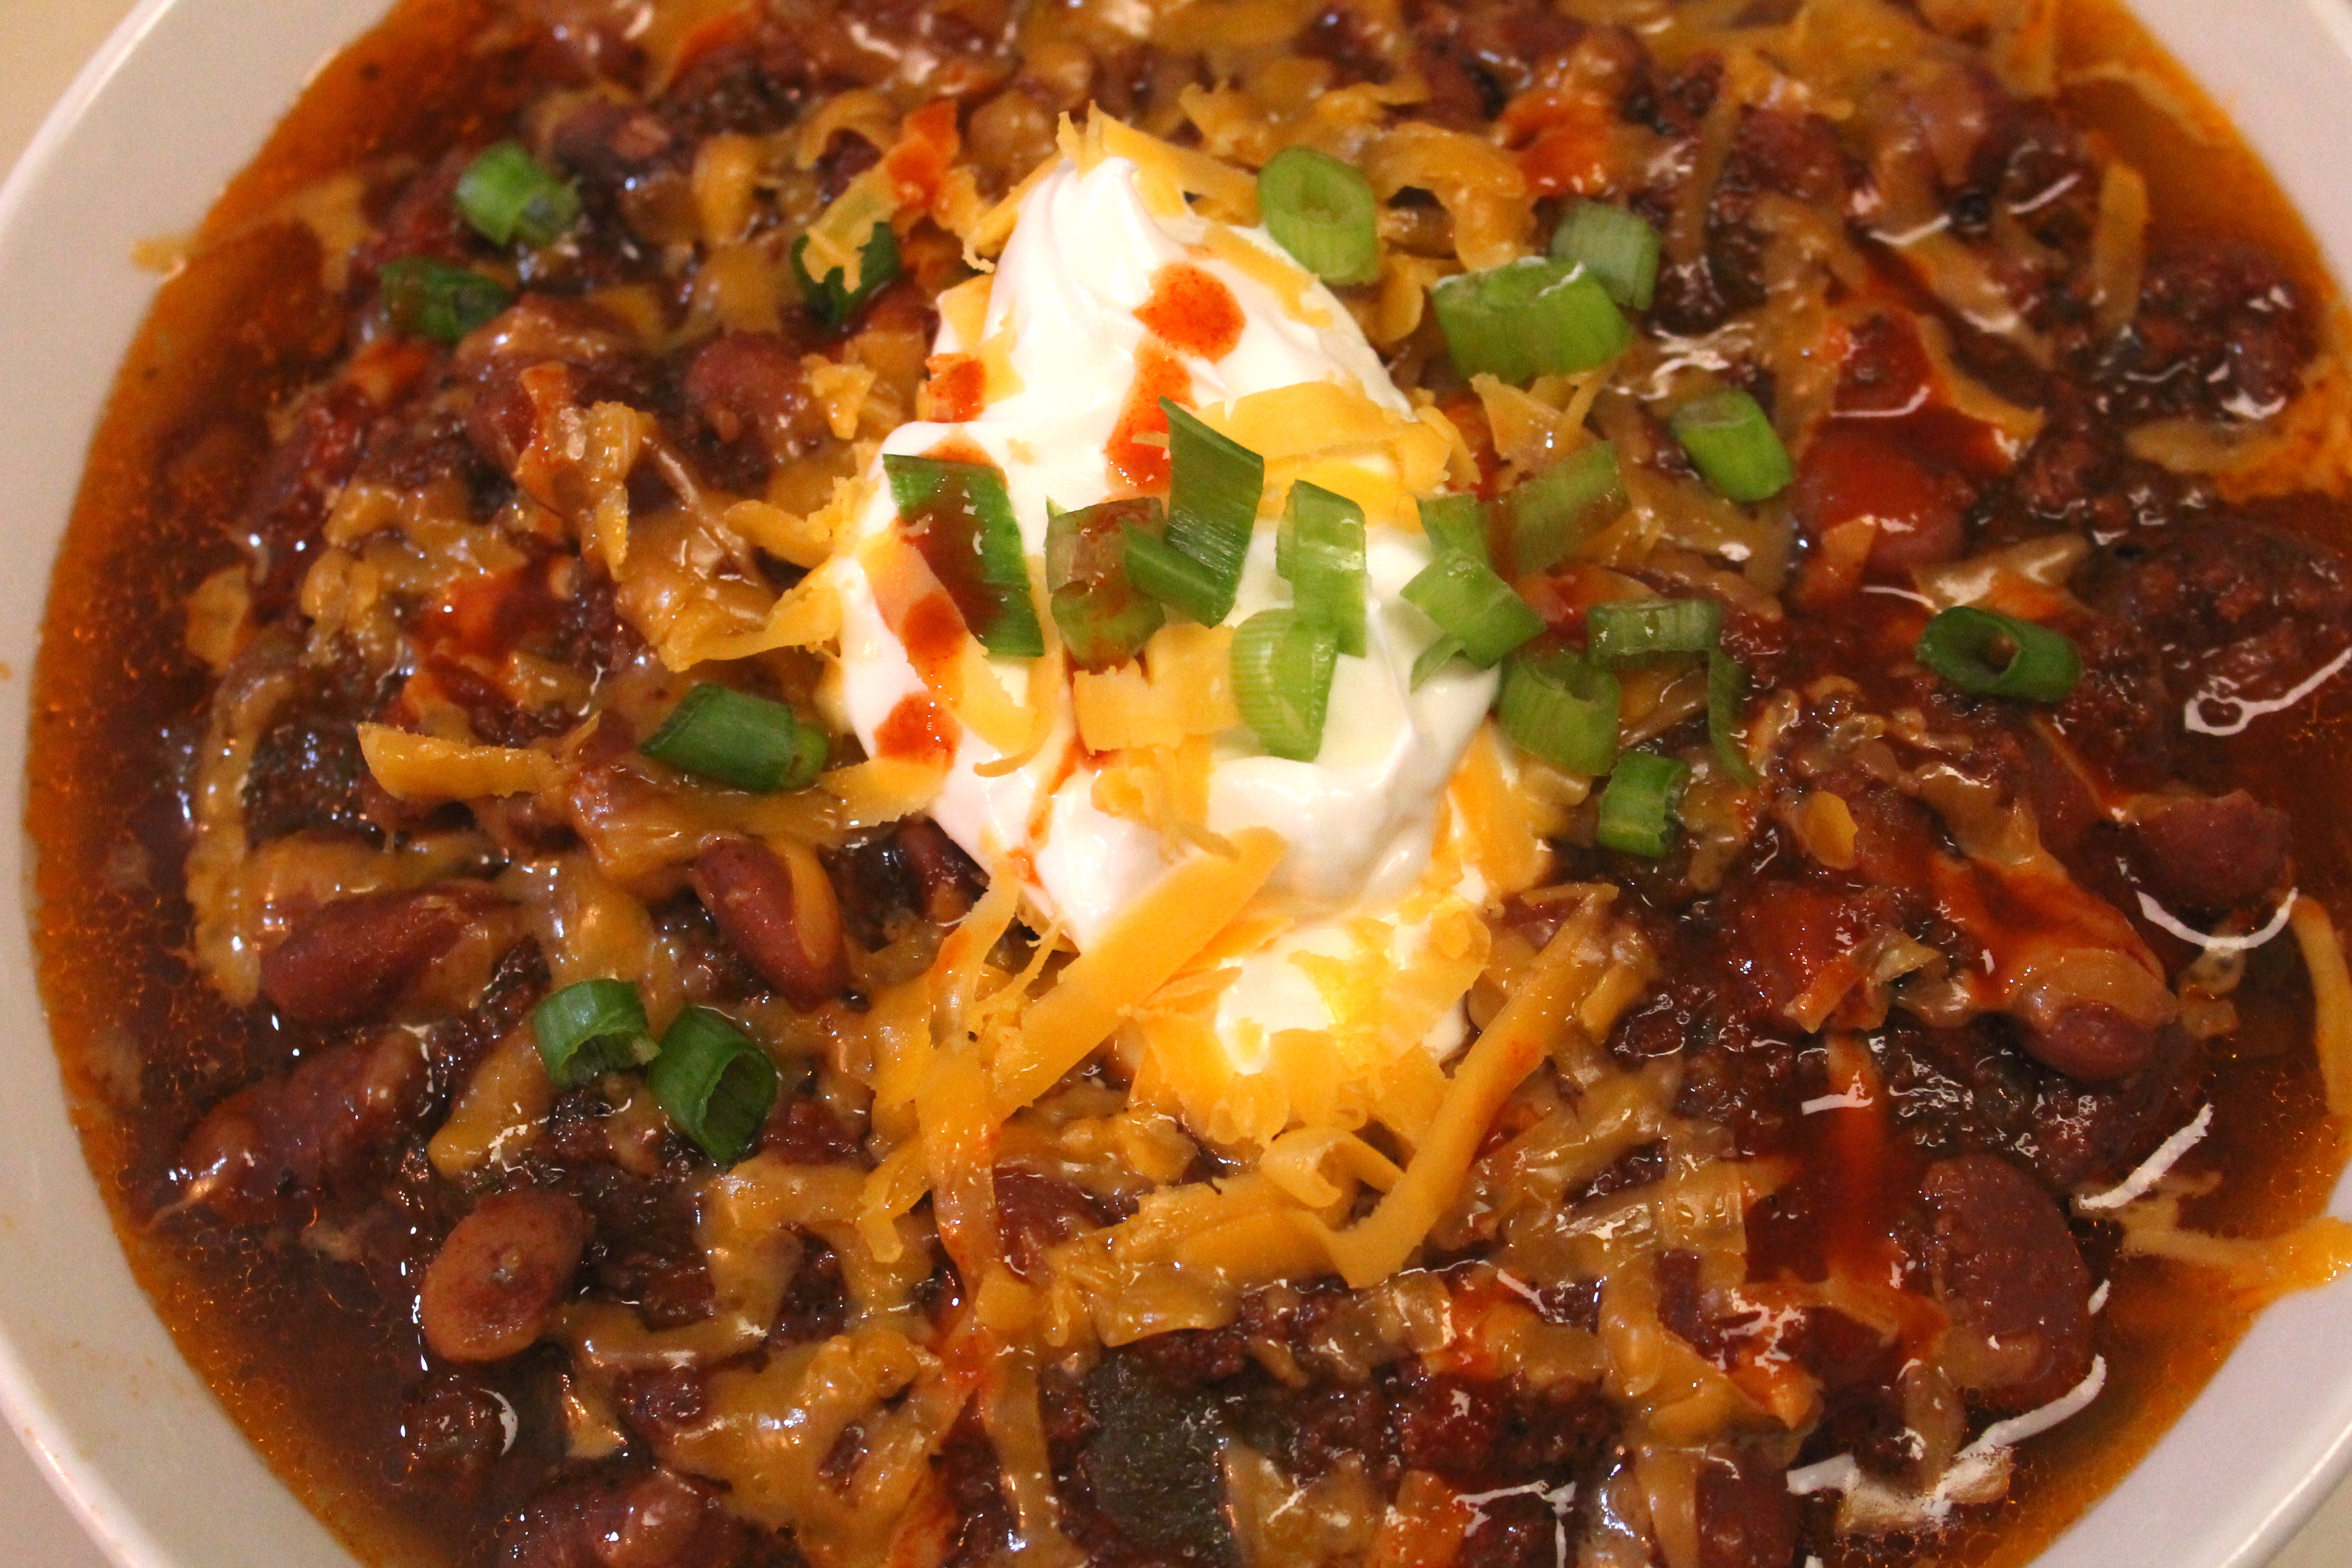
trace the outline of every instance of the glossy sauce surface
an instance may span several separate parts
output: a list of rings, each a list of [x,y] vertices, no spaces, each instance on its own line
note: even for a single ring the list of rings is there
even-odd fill
[[[415,1333],[341,1304],[351,1284],[320,1252],[180,1251],[149,1224],[193,1103],[284,1057],[286,1044],[195,983],[175,954],[184,938],[173,770],[183,765],[205,676],[180,646],[184,598],[232,552],[226,536],[274,406],[319,373],[340,344],[340,306],[319,287],[317,247],[302,230],[267,216],[287,195],[356,162],[401,156],[426,161],[503,118],[525,89],[522,60],[458,48],[491,7],[467,0],[408,0],[390,24],[331,66],[209,220],[190,267],[168,284],[117,385],[57,574],[37,680],[29,826],[38,845],[42,980],[85,1147],[133,1265],[184,1351],[278,1468],[364,1557],[439,1563],[483,1535],[508,1500],[488,1495],[420,1512],[386,1470],[383,1426],[418,1363]],[[2031,1450],[2000,1528],[1958,1543],[1952,1562],[2021,1563],[2132,1465],[2200,1389],[2250,1321],[2248,1303],[2126,1264],[2106,1312],[2130,1352],[2112,1358],[2109,1397]],[[2344,1152],[2323,1115],[2308,1048],[2308,995],[2287,943],[2256,957],[2233,1060],[2212,1077],[2216,1125],[2209,1147],[2231,1178],[2193,1217],[2214,1229],[2271,1233],[2324,1205]],[[2352,749],[2352,693],[2332,685],[2292,714],[2264,721],[2241,741],[2195,740],[2189,777],[2232,777],[2294,813],[2301,887],[2344,910],[2352,896],[2352,834],[2337,782]],[[2135,154],[2171,221],[2253,233],[2327,293],[2310,240],[2246,152],[2192,141],[2123,89],[2095,84],[2074,98]],[[1854,1205],[1815,1245],[1863,1234],[1868,1194],[1910,1180],[1870,1118],[1855,1114],[1819,1174]],[[1156,402],[1165,390],[1147,362],[1112,456],[1139,489],[1165,480]],[[477,586],[446,608],[455,649],[530,611],[529,583]],[[2153,56],[2120,12],[2070,6],[2070,47],[2081,58]],[[2263,510],[2264,519],[2342,546],[2352,543],[2352,512],[2306,500]],[[929,754],[943,744],[940,716],[909,702],[891,719],[892,754]],[[1186,331],[1216,311],[1171,299],[1171,325]]]

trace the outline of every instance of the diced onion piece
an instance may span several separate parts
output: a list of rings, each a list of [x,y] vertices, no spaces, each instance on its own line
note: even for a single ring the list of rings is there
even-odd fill
[[[1511,547],[1510,574],[1521,575],[1546,571],[1590,535],[1600,522],[1622,510],[1627,501],[1613,443],[1598,442],[1580,449],[1564,461],[1517,486],[1502,499]]]
[[[2017,617],[1973,606],[1957,606],[1941,612],[1929,622],[1914,652],[1919,661],[1950,684],[1971,695],[2001,697],[2042,703],[2061,702],[2074,689],[2083,674],[2082,659],[2073,642],[2063,635]]]
[[[636,985],[627,982],[607,978],[582,981],[557,991],[541,1002],[532,1014],[533,1034],[550,1080],[560,1089],[574,1089],[605,1074],[644,1065],[657,1055]]]
[[[1491,509],[1473,495],[1444,495],[1421,499],[1418,504],[1421,525],[1436,552],[1457,552],[1486,564],[1492,564],[1488,532]]]
[[[1274,609],[1253,615],[1236,629],[1231,651],[1234,698],[1242,716],[1269,753],[1293,761],[1312,762],[1320,752],[1329,694],[1338,655],[1337,635],[1328,624],[1296,610]]]
[[[582,201],[572,187],[536,161],[520,142],[510,140],[495,144],[478,155],[461,175],[454,193],[457,205],[468,224],[493,243],[503,246],[519,240],[533,247],[550,245],[568,232],[582,216]]]
[[[760,795],[804,789],[814,782],[826,758],[828,744],[821,730],[803,722],[789,706],[711,683],[696,686],[639,749],[644,754],[690,775]]]
[[[1430,297],[1458,372],[1465,377],[1489,373],[1507,382],[1523,384],[1540,374],[1574,374],[1613,360],[1631,342],[1632,329],[1600,280],[1576,264],[1530,257],[1490,269],[1446,279],[1433,287]]]
[[[1542,617],[1506,582],[1482,563],[1464,554],[1444,552],[1403,587],[1402,596],[1430,617],[1473,664],[1489,669],[1509,653],[1540,634],[1546,626]]]
[[[1780,493],[1794,479],[1794,469],[1784,445],[1753,396],[1739,388],[1725,387],[1698,395],[1677,409],[1670,421],[1672,432],[1710,486],[1731,500],[1746,503],[1761,502]]]
[[[910,536],[926,530],[971,531],[972,556],[967,572],[947,573],[932,563],[973,635],[992,657],[1021,658],[1041,657],[1045,649],[1032,595],[1023,542],[1001,471],[992,466],[888,453],[882,460],[903,525]]]
[[[1656,859],[1665,853],[1675,801],[1689,773],[1688,763],[1650,752],[1634,751],[1619,758],[1601,800],[1596,838],[1602,847]]]
[[[1368,578],[1364,511],[1355,501],[1303,481],[1293,485],[1277,539],[1277,572],[1292,584],[1295,605],[1303,614],[1320,619],[1333,628],[1339,654],[1360,658],[1365,656]]]
[[[1353,285],[1375,282],[1380,273],[1376,222],[1378,206],[1369,180],[1350,164],[1306,146],[1292,146],[1270,160],[1258,174],[1257,189],[1263,224],[1303,267],[1332,284]]]
[[[1653,301],[1663,242],[1657,230],[1632,212],[1599,202],[1580,200],[1570,204],[1555,230],[1550,249],[1553,259],[1579,264],[1598,281],[1620,307],[1646,312]]]
[[[1719,644],[1722,620],[1721,605],[1710,599],[1665,599],[1610,602],[1593,605],[1587,614],[1588,657],[1604,665],[1659,655],[1712,653]]]
[[[385,264],[378,275],[381,295],[390,319],[399,331],[452,345],[505,310],[514,299],[509,289],[498,280],[473,269],[423,257],[404,257]]]
[[[1554,648],[1535,656],[1518,654],[1505,665],[1497,714],[1507,735],[1523,750],[1570,772],[1593,776],[1607,773],[1616,759],[1622,691],[1616,678],[1568,651]]]
[[[1745,700],[1748,682],[1746,668],[1718,649],[1708,656],[1708,717],[1710,740],[1717,757],[1728,773],[1739,784],[1755,784],[1759,778],[1740,745],[1736,731],[1741,703]]]
[[[1196,606],[1171,600],[1204,625],[1219,625],[1232,611],[1265,479],[1263,458],[1215,431],[1171,400],[1163,398],[1160,405],[1168,423],[1171,475],[1167,545],[1203,567],[1200,578],[1213,593]]]
[[[772,1063],[730,1020],[712,1009],[698,1006],[684,1009],[667,1031],[646,1076],[656,1098],[674,1122],[716,1163],[725,1167],[739,1163],[751,1151],[778,1091],[778,1075]]]

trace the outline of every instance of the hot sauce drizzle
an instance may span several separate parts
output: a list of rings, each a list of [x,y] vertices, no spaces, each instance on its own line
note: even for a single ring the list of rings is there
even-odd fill
[[[1213,362],[1230,353],[1238,343],[1245,324],[1244,313],[1230,288],[1213,275],[1195,266],[1181,262],[1165,265],[1156,273],[1151,295],[1133,314],[1160,341],[1172,348]]]
[[[1154,341],[1146,340],[1138,353],[1136,375],[1121,414],[1106,446],[1106,460],[1114,487],[1134,495],[1162,489],[1169,484],[1170,469],[1166,419],[1159,403],[1163,396],[1189,408],[1192,403],[1191,373],[1175,355]]]

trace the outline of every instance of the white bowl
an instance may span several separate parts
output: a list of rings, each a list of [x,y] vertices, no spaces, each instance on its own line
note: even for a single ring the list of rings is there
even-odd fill
[[[0,194],[0,486],[17,542],[14,569],[0,574],[0,817],[21,822],[28,691],[52,553],[71,510],[91,428],[155,288],[128,260],[138,240],[194,227],[224,182],[247,163],[319,63],[379,18],[386,0],[146,0],[81,75]],[[0,1405],[89,1531],[126,1568],[267,1568],[350,1563],[349,1554],[277,1480],[179,1355],[127,1268],[71,1128],[41,1019],[23,903],[0,900],[0,1015],[16,1022],[0,1062]],[[2251,1568],[2283,1545],[2352,1459],[2352,1357],[2312,1351],[2352,1344],[2352,1284],[2292,1298],[2269,1312],[2154,1453],[2040,1561],[2039,1568],[2163,1563],[2166,1568]],[[2336,156],[2352,93],[2352,8],[2336,0],[2138,0],[2137,11],[2233,116],[2306,217],[2338,278],[2352,278],[2352,194]],[[30,848],[20,835],[0,835],[0,882],[26,879]],[[2352,1182],[2337,1189],[2335,1211],[2352,1217]]]

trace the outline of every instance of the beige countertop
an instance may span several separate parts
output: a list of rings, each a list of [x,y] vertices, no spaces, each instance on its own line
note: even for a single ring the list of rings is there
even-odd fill
[[[132,0],[0,0],[0,169],[9,168],[79,68],[132,5]],[[14,1568],[107,1568],[106,1561],[47,1490],[17,1441],[0,1441],[0,1520],[6,1520],[6,1540],[0,1543],[0,1563]],[[2340,1568],[2352,1562],[2352,1482],[2332,1497],[2307,1528],[2273,1562],[2271,1568]]]

